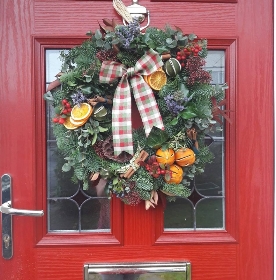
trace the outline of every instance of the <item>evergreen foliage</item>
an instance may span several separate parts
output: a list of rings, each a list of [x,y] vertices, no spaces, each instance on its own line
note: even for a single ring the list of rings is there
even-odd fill
[[[207,40],[197,40],[194,34],[186,35],[178,28],[172,29],[168,24],[164,30],[149,26],[144,34],[137,32],[137,21],[125,27],[119,25],[112,30],[97,30],[90,39],[67,52],[62,52],[61,57],[63,64],[62,73],[59,78],[62,86],[51,91],[52,96],[48,95],[46,99],[52,102],[54,110],[59,117],[67,120],[71,118],[64,113],[64,100],[69,103],[77,104],[84,101],[93,105],[93,113],[80,125],[71,130],[60,123],[53,124],[53,131],[57,141],[57,146],[64,158],[65,162],[62,167],[63,172],[72,172],[72,180],[76,182],[82,181],[84,190],[88,188],[89,178],[92,174],[99,173],[102,178],[107,180],[106,190],[126,202],[135,201],[136,197],[131,198],[132,193],[138,194],[139,198],[143,200],[150,200],[153,192],[159,190],[174,196],[186,197],[190,196],[189,179],[193,179],[194,175],[203,172],[206,164],[212,161],[213,156],[208,147],[204,145],[205,130],[216,123],[213,119],[211,98],[215,98],[218,103],[223,100],[225,86],[215,87],[208,82],[211,74],[203,69],[204,59],[207,54]],[[134,151],[146,151],[149,155],[148,159],[135,171],[131,178],[123,177],[121,170],[135,168],[129,157],[125,158],[114,157],[112,141],[105,143],[108,138],[112,139],[112,101],[120,79],[109,84],[101,83],[99,79],[102,62],[104,58],[108,57],[113,61],[124,64],[127,68],[133,67],[143,54],[150,49],[160,54],[170,54],[173,60],[178,60],[182,68],[174,75],[168,75],[165,65],[162,70],[166,75],[166,84],[158,91],[155,87],[153,91],[164,125],[164,130],[153,127],[149,135],[145,135],[144,128],[134,129],[132,134]],[[167,178],[172,175],[169,170],[170,166],[166,164],[157,163],[159,173],[157,174],[153,163],[148,163],[153,159],[157,149],[165,150],[169,148],[184,147],[193,150],[196,154],[196,161],[189,166],[183,167],[185,176],[179,184],[171,183]],[[196,131],[197,139],[192,139],[188,132],[191,128]],[[104,113],[95,112],[102,106]],[[104,101],[92,101],[102,96]],[[198,139],[199,149],[194,144]],[[195,78],[191,81],[192,73]]]

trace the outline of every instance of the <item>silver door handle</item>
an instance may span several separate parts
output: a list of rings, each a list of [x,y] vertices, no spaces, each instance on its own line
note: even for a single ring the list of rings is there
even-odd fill
[[[4,213],[5,214],[15,215],[26,216],[31,216],[40,217],[44,215],[44,211],[42,210],[30,210],[16,209],[11,207],[11,201],[8,201],[4,203],[0,206],[0,212]]]

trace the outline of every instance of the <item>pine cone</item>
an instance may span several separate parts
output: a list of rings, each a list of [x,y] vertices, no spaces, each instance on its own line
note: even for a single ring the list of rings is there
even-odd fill
[[[105,159],[107,159],[104,154],[103,149],[103,142],[105,141],[97,141],[93,146],[94,150],[99,157]]]
[[[102,149],[104,157],[105,157],[112,160],[116,162],[122,163],[126,163],[129,162],[132,157],[131,155],[126,152],[122,152],[119,156],[115,156],[114,153],[113,141],[111,136],[109,137],[103,141],[102,145]]]

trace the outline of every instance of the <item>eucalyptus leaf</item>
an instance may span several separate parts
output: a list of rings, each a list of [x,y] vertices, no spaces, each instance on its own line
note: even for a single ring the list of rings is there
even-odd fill
[[[181,84],[180,86],[180,90],[182,93],[184,97],[188,97],[189,89],[184,85],[186,84]]]
[[[54,99],[52,93],[49,91],[43,95],[44,100],[50,101],[54,101]]]
[[[96,43],[97,47],[102,47],[104,45],[104,41],[101,39],[97,40]]]
[[[81,129],[83,130],[81,131],[88,132],[89,129],[92,129],[92,127],[90,123],[86,123],[85,125],[85,129]]]
[[[78,157],[78,162],[82,162],[85,158],[85,155],[83,154],[79,154]]]
[[[168,134],[163,130],[159,128],[154,126],[151,130],[147,138],[146,143],[149,147],[156,149],[160,148],[162,144],[166,142],[169,138]]]
[[[108,130],[108,128],[104,128],[100,126],[98,127],[99,131],[100,132],[104,132]]]
[[[117,38],[115,38],[112,40],[112,44],[115,45],[119,44],[120,42],[121,41]]]
[[[167,38],[166,41],[167,44],[170,44],[174,41],[170,38]]]
[[[192,41],[198,37],[194,34],[189,34],[189,36],[188,37],[190,41]]]
[[[169,49],[167,47],[163,46],[162,47],[158,47],[157,46],[156,51],[160,54],[167,52]]]
[[[92,143],[92,147],[96,142],[97,138],[97,134],[95,133],[93,136]]]
[[[173,41],[169,46],[169,48],[175,48],[177,45],[177,41]]]
[[[71,165],[69,163],[65,163],[62,167],[62,171],[67,172],[71,169]]]
[[[102,32],[101,34],[100,30],[96,30],[95,34],[95,38],[98,40],[102,38]]]
[[[111,47],[110,43],[106,42],[104,44],[104,48],[107,50],[111,49]]]
[[[86,82],[91,82],[92,81],[92,77],[90,76],[85,75]]]
[[[181,40],[183,37],[183,36],[182,32],[177,32],[176,34],[176,38],[177,40]]]
[[[76,86],[76,82],[75,84],[73,81],[69,81],[67,82],[68,86],[72,87]]]

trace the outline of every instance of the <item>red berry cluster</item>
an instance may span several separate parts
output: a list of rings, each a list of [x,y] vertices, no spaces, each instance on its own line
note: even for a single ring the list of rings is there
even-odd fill
[[[147,164],[146,163],[145,168],[149,173],[151,175],[155,178],[157,178],[161,175],[165,175],[166,174],[166,170],[160,168],[158,161],[151,164],[152,165]]]
[[[60,109],[60,113],[56,115],[56,117],[51,120],[55,123],[64,124],[65,120],[66,117],[71,114],[71,109],[72,111],[71,104],[65,99],[63,99],[61,103],[62,105]]]
[[[171,177],[171,171],[166,169],[166,165],[164,168],[161,168],[159,163],[156,161],[156,157],[155,156],[151,156],[147,162],[148,163],[142,162],[140,162],[140,165],[144,167],[149,173],[149,174],[155,178],[157,178],[161,175],[164,175],[169,174]]]
[[[196,43],[192,43],[192,44],[187,46],[183,49],[178,52],[177,51],[177,56],[176,58],[180,63],[182,67],[185,67],[186,59],[187,59],[191,56],[193,56],[197,57],[199,52],[202,50],[202,47]]]

